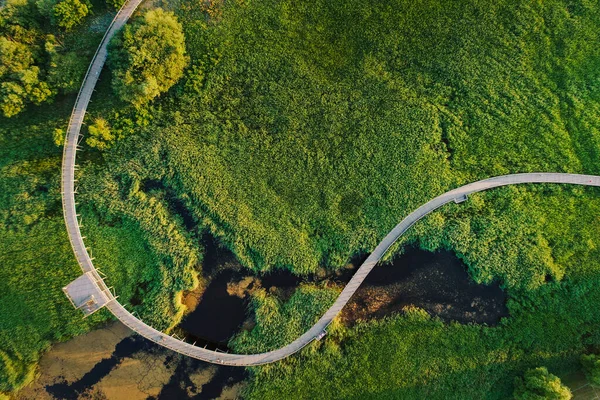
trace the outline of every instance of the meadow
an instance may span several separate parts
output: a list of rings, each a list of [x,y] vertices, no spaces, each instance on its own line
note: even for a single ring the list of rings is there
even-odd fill
[[[174,12],[183,26],[190,63],[181,80],[157,101],[137,108],[120,101],[111,93],[110,72],[104,71],[86,121],[104,118],[116,138],[102,150],[83,145],[79,196],[86,235],[100,267],[123,301],[131,303],[143,320],[166,331],[176,326],[184,312],[180,294],[202,284],[202,234],[209,233],[234,252],[243,265],[255,272],[281,268],[301,274],[340,269],[356,254],[368,253],[402,217],[426,201],[458,185],[500,174],[540,171],[600,174],[600,8],[589,0],[552,0],[543,2],[394,0],[379,3],[270,0],[202,3],[186,1],[161,4]],[[599,350],[600,301],[599,189],[540,185],[502,188],[473,196],[464,204],[448,206],[420,221],[392,250],[398,254],[406,244],[453,251],[468,264],[470,274],[477,282],[499,281],[508,294],[511,316],[496,327],[442,323],[418,310],[351,328],[336,326],[326,340],[279,364],[253,369],[247,398],[446,398],[509,398],[514,378],[529,367],[543,365],[556,372],[573,370],[581,352]],[[68,96],[0,122],[1,195],[2,268],[0,390],[10,392],[31,378],[36,357],[54,341],[73,336],[108,318],[104,313],[82,322],[58,289],[78,274],[62,224],[58,179],[61,150],[52,143],[55,128],[65,127],[72,101]],[[260,293],[251,304],[258,326],[231,341],[234,348],[259,351],[284,344],[308,326],[336,295],[329,289],[302,286],[287,304]]]

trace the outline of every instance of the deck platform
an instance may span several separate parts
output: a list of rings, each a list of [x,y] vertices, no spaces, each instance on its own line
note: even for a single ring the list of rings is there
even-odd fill
[[[98,276],[97,278],[93,271],[86,272],[62,289],[75,308],[82,310],[86,318],[110,302],[114,298]]]

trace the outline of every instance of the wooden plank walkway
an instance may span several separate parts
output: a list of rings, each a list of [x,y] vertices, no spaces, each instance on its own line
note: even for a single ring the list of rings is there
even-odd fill
[[[134,316],[121,305],[111,293],[111,301],[106,306],[120,321],[134,331],[150,340],[179,353],[209,362],[235,366],[249,366],[265,364],[280,360],[297,352],[312,341],[323,332],[344,307],[372,269],[384,255],[393,243],[415,223],[423,217],[447,203],[464,201],[470,194],[506,185],[530,183],[555,183],[594,186],[600,186],[600,176],[553,173],[526,173],[495,177],[471,183],[445,193],[429,201],[407,216],[383,239],[357,271],[335,302],[319,320],[315,325],[293,342],[279,349],[265,353],[248,355],[217,352],[197,347],[165,334],[149,326]],[[142,0],[129,0],[118,13],[106,33],[91,63],[74,106],[68,128],[63,157],[62,174],[62,196],[64,216],[68,234],[76,258],[84,273],[91,272],[104,290],[106,286],[103,280],[94,267],[90,256],[81,235],[75,201],[76,185],[75,173],[76,159],[81,128],[88,105],[99,76],[106,59],[108,42],[127,21]]]

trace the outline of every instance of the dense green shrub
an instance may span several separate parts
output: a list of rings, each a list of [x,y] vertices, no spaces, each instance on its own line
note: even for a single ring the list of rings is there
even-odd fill
[[[114,9],[118,9],[117,10],[121,8],[125,2],[124,0],[107,0],[106,3],[111,7]]]
[[[64,30],[70,30],[81,23],[91,10],[92,6],[88,0],[36,0],[35,3],[40,14],[49,20],[55,26]]]
[[[48,55],[49,61],[49,68],[47,71],[47,76],[48,84],[56,90],[64,94],[76,93],[81,85],[83,77],[88,65],[88,60],[83,57],[75,51],[71,51],[53,35],[46,35],[45,49]]]
[[[40,80],[40,68],[34,64],[34,54],[31,48],[26,44],[10,40],[4,36],[0,36],[0,107],[5,117],[9,117],[13,116],[21,112],[27,103],[40,104],[51,96],[51,90],[46,82]]]
[[[53,10],[53,17],[56,25],[67,30],[71,30],[74,26],[78,25],[89,12],[91,5],[88,3],[77,0],[61,0],[54,5]]]
[[[582,355],[581,359],[581,363],[588,378],[591,383],[596,385],[600,385],[600,357],[595,354],[589,354],[585,355]]]
[[[268,294],[263,290],[254,293],[250,307],[256,321],[256,327],[250,331],[243,331],[230,341],[230,345],[237,352],[245,354],[259,353],[277,349],[293,341],[312,326],[331,305],[335,299],[339,295],[339,291],[332,289],[328,289],[305,285],[298,288],[289,300],[282,304],[276,297]]]
[[[539,367],[526,371],[523,378],[516,378],[514,398],[517,400],[568,400],[572,398],[570,390],[564,385],[558,377],[549,373],[546,367]]]
[[[110,46],[109,64],[112,68],[113,76],[112,84],[115,91],[121,99],[139,106],[150,101],[173,86],[181,77],[184,69],[188,62],[188,58],[185,54],[185,40],[181,25],[173,14],[159,9],[154,9],[146,12],[142,17],[136,19],[114,38]]]
[[[106,120],[102,118],[97,118],[94,123],[88,126],[88,137],[86,138],[86,142],[90,147],[94,147],[100,150],[104,150],[110,147],[111,144],[115,137],[111,132],[110,126]]]
[[[82,273],[74,258],[66,233],[61,208],[59,176],[62,150],[52,144],[52,133],[55,128],[66,126],[71,104],[58,104],[51,107],[42,107],[34,112],[29,110],[13,118],[0,120],[0,233],[0,291],[0,392],[10,392],[31,381],[35,377],[36,365],[40,353],[48,349],[51,344],[85,332],[91,327],[107,318],[106,314],[100,313],[83,320],[64,295],[60,289]],[[119,262],[132,263],[121,258]],[[114,251],[123,255],[120,248]],[[126,246],[126,240],[121,240],[121,244]]]

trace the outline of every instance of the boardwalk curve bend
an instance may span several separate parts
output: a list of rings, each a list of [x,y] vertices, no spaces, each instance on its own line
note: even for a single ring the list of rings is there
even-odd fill
[[[280,360],[300,350],[320,335],[339,313],[373,268],[396,240],[420,219],[443,205],[453,201],[458,203],[467,199],[468,195],[485,190],[506,185],[532,183],[555,183],[594,186],[600,187],[600,176],[554,173],[527,173],[499,176],[471,183],[449,191],[429,201],[411,213],[389,232],[358,269],[334,303],[318,321],[315,325],[291,343],[279,349],[259,354],[233,354],[218,352],[197,347],[170,336],[149,326],[126,310],[117,300],[93,265],[92,260],[84,243],[76,210],[75,196],[76,190],[75,184],[76,154],[81,136],[81,126],[95,86],[107,56],[107,44],[118,30],[122,28],[142,0],[128,0],[117,14],[108,29],[89,67],[76,100],[69,124],[64,147],[61,182],[63,210],[68,235],[76,258],[84,274],[65,289],[65,292],[76,293],[80,299],[87,299],[86,306],[90,305],[89,298],[96,301],[103,300],[100,305],[107,307],[114,316],[135,332],[156,343],[179,353],[212,363],[236,366],[249,366],[265,364]],[[91,293],[84,293],[89,289]]]

